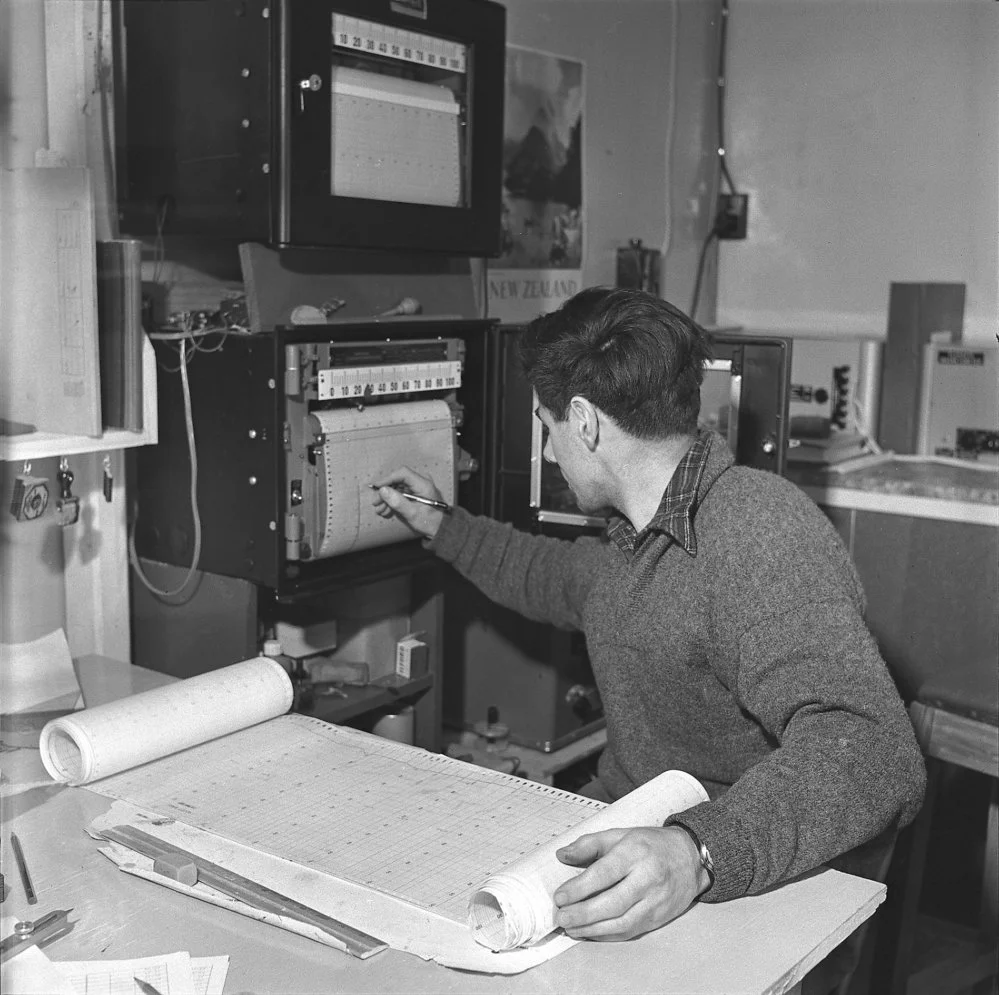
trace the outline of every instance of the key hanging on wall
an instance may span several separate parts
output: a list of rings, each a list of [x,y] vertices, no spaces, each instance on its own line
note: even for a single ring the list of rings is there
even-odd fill
[[[113,498],[113,487],[114,485],[111,458],[110,454],[104,454],[103,461],[103,492],[104,498],[107,503],[111,503]]]
[[[57,499],[55,507],[58,524],[64,527],[74,525],[79,519],[79,498],[73,495],[71,489],[75,474],[69,469],[67,457],[60,457],[59,469],[57,477],[61,496]]]

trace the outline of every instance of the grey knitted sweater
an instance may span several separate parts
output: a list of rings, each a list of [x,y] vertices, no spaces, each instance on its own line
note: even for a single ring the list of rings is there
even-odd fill
[[[589,537],[568,541],[529,535],[455,508],[428,546],[496,601],[533,619],[582,630],[607,717],[607,746],[600,760],[600,777],[613,797],[620,797],[666,769],[681,768],[700,779],[712,798],[675,819],[695,832],[712,853],[717,881],[703,899],[719,901],[757,892],[829,862],[875,838],[884,840],[914,817],[922,798],[926,772],[904,706],[862,618],[864,603],[859,581],[838,535],[814,504],[795,485],[773,474],[736,465],[721,436],[712,436],[693,512],[697,554],[691,555],[666,533],[652,532],[630,556],[612,543]]]

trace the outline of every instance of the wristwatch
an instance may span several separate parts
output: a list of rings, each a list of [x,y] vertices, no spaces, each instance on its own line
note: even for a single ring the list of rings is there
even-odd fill
[[[714,864],[709,849],[700,839],[694,831],[687,826],[681,823],[672,823],[685,831],[694,843],[697,850],[699,862],[706,872],[709,878],[709,884],[707,891],[714,885],[715,879],[715,873]]]

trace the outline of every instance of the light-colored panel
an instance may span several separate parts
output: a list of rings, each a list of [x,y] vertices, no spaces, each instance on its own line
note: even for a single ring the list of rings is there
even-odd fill
[[[937,0],[810,0],[743,0],[733,4],[729,36],[727,117],[731,168],[737,182],[750,196],[748,238],[720,244],[719,319],[762,329],[806,329],[827,334],[885,334],[890,281],[966,282],[965,338],[982,342],[994,336],[999,265],[996,226],[999,209],[999,21],[991,2],[948,3]]]

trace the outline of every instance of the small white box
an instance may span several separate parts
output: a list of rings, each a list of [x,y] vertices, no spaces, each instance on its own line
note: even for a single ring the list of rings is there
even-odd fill
[[[920,454],[954,457],[990,464],[999,463],[999,348],[989,345],[950,344],[933,342],[925,346],[920,405],[920,428],[917,448]]]
[[[409,634],[398,641],[396,648],[396,662],[395,671],[396,675],[405,679],[413,679],[425,675],[428,669],[429,653],[427,645],[415,635]]]

